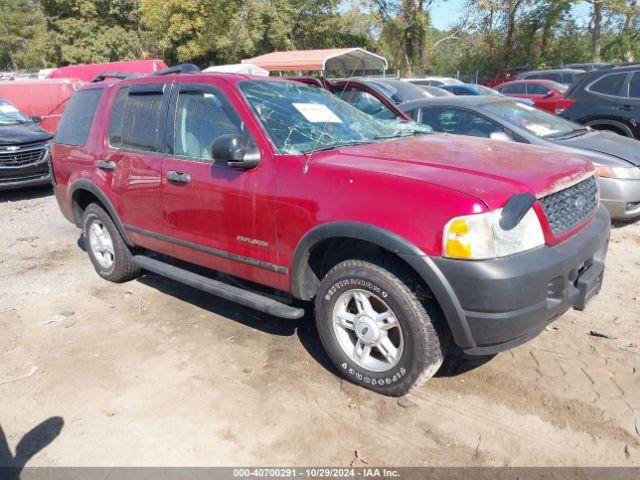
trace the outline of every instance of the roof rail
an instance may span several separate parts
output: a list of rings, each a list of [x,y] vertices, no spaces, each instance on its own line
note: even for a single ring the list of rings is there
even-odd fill
[[[640,65],[640,62],[621,62],[623,63],[611,64],[610,64],[603,68],[620,68]]]
[[[131,78],[136,77],[141,75],[133,73],[127,72],[119,72],[113,71],[115,72],[105,72],[101,73],[92,79],[90,83],[101,82],[108,78],[123,79]]]
[[[159,76],[163,75],[167,75],[177,73],[196,73],[201,72],[201,69],[195,65],[190,63],[186,63],[184,64],[178,65],[165,69],[154,72],[153,75]]]

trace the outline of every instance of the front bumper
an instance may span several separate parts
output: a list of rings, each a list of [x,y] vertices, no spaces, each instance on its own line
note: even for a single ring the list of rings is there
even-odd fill
[[[503,258],[480,261],[467,261],[438,258],[433,259],[451,286],[463,310],[468,332],[474,346],[462,345],[466,354],[490,354],[512,348],[536,336],[551,322],[570,308],[583,309],[589,300],[599,292],[604,271],[604,261],[608,245],[611,218],[605,208],[600,206],[594,218],[579,232],[569,239],[553,247],[545,246],[529,251]]]
[[[640,216],[640,180],[618,179],[600,177],[598,180],[600,188],[601,203],[606,207],[613,219],[620,220],[632,219]]]
[[[37,164],[16,168],[0,168],[0,191],[34,186],[51,184],[52,179],[49,162],[45,161]]]

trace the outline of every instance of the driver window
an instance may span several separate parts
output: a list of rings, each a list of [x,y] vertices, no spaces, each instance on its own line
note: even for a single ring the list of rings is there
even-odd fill
[[[343,89],[343,87],[337,87],[331,90],[333,93],[338,95],[338,97],[365,113],[381,119],[396,119],[397,117],[394,112],[389,109],[386,105],[373,95],[356,87],[348,87]]]
[[[221,100],[217,94],[207,91],[185,91],[179,93],[176,105],[174,128],[174,150],[176,155],[209,161],[212,161],[211,148],[213,141],[220,136],[228,134],[242,135],[242,125],[229,104]]]
[[[434,109],[422,109],[421,123],[431,126],[435,132],[440,132],[458,135],[463,135],[489,138],[492,133],[500,132],[504,132],[503,128],[499,125],[469,111],[458,109],[432,108]]]

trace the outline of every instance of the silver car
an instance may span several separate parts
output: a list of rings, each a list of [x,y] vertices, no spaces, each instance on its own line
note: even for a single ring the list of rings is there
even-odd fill
[[[507,99],[489,96],[457,96],[411,101],[398,106],[418,122],[428,125],[436,132],[476,136],[539,145],[577,154],[592,161],[598,174],[602,204],[608,209],[613,219],[622,220],[640,217],[640,141],[608,132],[595,130],[579,125],[536,108]]]

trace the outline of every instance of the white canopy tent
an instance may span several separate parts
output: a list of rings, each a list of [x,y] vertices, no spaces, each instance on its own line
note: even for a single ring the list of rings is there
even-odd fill
[[[257,66],[250,63],[243,63],[241,64],[232,64],[211,66],[205,69],[204,72],[234,73],[251,75],[264,76],[269,76],[269,71]]]
[[[294,51],[277,51],[241,61],[242,63],[256,65],[271,72],[312,71],[326,72],[331,71],[340,71],[347,72],[380,70],[384,73],[388,67],[386,59],[380,56],[359,48],[340,48],[334,49]]]

